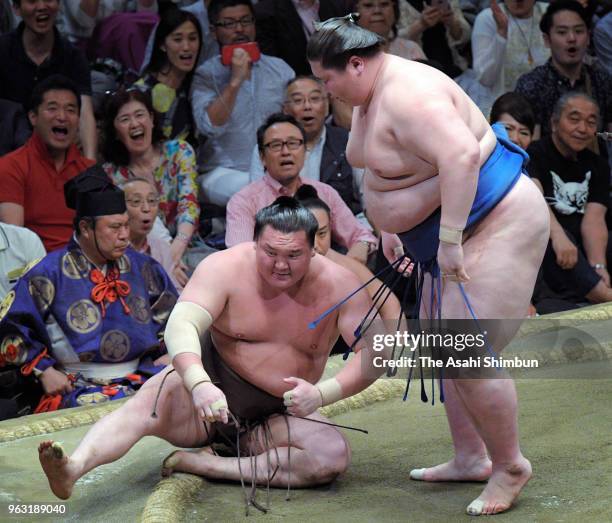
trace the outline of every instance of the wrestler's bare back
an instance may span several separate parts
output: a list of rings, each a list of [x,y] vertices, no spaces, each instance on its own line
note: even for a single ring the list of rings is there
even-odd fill
[[[495,146],[495,137],[479,109],[459,87],[441,72],[419,63],[386,55],[367,110],[360,106],[354,109],[350,137],[347,147],[347,157],[353,167],[365,168],[366,205],[368,216],[379,228],[388,232],[402,232],[410,229],[422,221],[440,206],[439,166],[452,161],[451,157],[461,153],[463,143],[466,150],[476,141],[480,148],[480,166],[484,163]]]
[[[308,273],[299,284],[289,289],[280,291],[265,284],[257,272],[254,243],[248,242],[210,256],[202,262],[182,294],[181,300],[193,301],[207,308],[215,320],[210,329],[216,347],[225,362],[243,378],[271,394],[279,397],[293,386],[283,382],[283,377],[296,376],[315,384],[321,376],[331,349],[338,336],[338,312],[332,313],[314,329],[309,329],[308,324],[359,286],[359,280],[349,271],[317,254],[312,259]],[[217,296],[223,296],[223,303],[216,302]],[[367,305],[364,310],[358,309],[364,316],[367,311]],[[220,313],[213,311],[216,306]]]

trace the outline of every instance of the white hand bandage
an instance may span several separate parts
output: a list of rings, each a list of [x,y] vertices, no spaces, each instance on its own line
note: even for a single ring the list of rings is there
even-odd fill
[[[322,402],[322,406],[325,406],[340,400],[344,397],[342,389],[340,384],[335,378],[331,378],[316,385],[317,389],[318,389],[321,396]]]

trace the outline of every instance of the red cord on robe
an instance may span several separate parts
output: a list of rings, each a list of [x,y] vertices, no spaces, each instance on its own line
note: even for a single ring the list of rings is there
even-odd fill
[[[103,318],[105,316],[106,308],[106,301],[112,303],[119,299],[122,304],[125,313],[130,314],[130,308],[122,297],[128,296],[131,291],[129,283],[119,279],[120,273],[119,269],[114,266],[108,269],[106,276],[99,269],[95,268],[90,272],[90,280],[96,284],[91,292],[91,297],[94,302],[100,304]]]

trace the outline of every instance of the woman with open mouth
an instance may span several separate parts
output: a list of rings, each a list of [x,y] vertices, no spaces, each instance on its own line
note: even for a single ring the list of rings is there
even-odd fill
[[[420,46],[416,42],[403,37],[398,36],[398,30],[397,23],[400,11],[399,4],[399,0],[357,0],[353,9],[359,13],[358,25],[378,34],[386,40],[385,48],[385,52],[407,59],[415,60],[427,58]]]
[[[176,9],[170,9],[163,14],[155,33],[152,55],[148,64],[144,69],[144,75],[133,85],[144,91],[150,91],[154,108],[160,117],[161,129],[166,139],[180,139],[195,144],[194,126],[191,106],[188,95],[194,71],[198,63],[202,44],[201,28],[194,14]]]
[[[180,262],[198,225],[200,210],[197,197],[195,153],[190,144],[182,140],[165,140],[158,126],[150,95],[137,89],[122,89],[110,96],[106,104],[104,114],[102,153],[106,162],[102,167],[116,185],[121,185],[135,177],[147,179],[154,185],[159,193],[159,217],[172,236],[171,243],[172,259],[176,265]],[[164,235],[163,227],[157,227],[156,234]]]

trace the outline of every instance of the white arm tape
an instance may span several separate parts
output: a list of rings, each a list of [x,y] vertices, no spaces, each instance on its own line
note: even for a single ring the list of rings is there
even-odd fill
[[[201,357],[201,351],[200,338],[213,322],[213,318],[207,310],[199,305],[192,302],[183,301],[177,303],[174,307],[169,317],[165,328],[164,339],[167,350],[172,360],[180,353],[192,353]]]
[[[439,240],[445,243],[460,245],[462,244],[463,234],[463,229],[459,229],[447,227],[443,225],[440,225],[439,236]]]
[[[183,375],[183,381],[186,388],[191,393],[196,386],[202,383],[212,382],[208,374],[206,373],[201,364],[194,363],[187,368]]]
[[[316,385],[321,395],[322,401],[322,407],[338,401],[344,397],[343,393],[342,388],[339,382],[334,378],[330,378]]]

